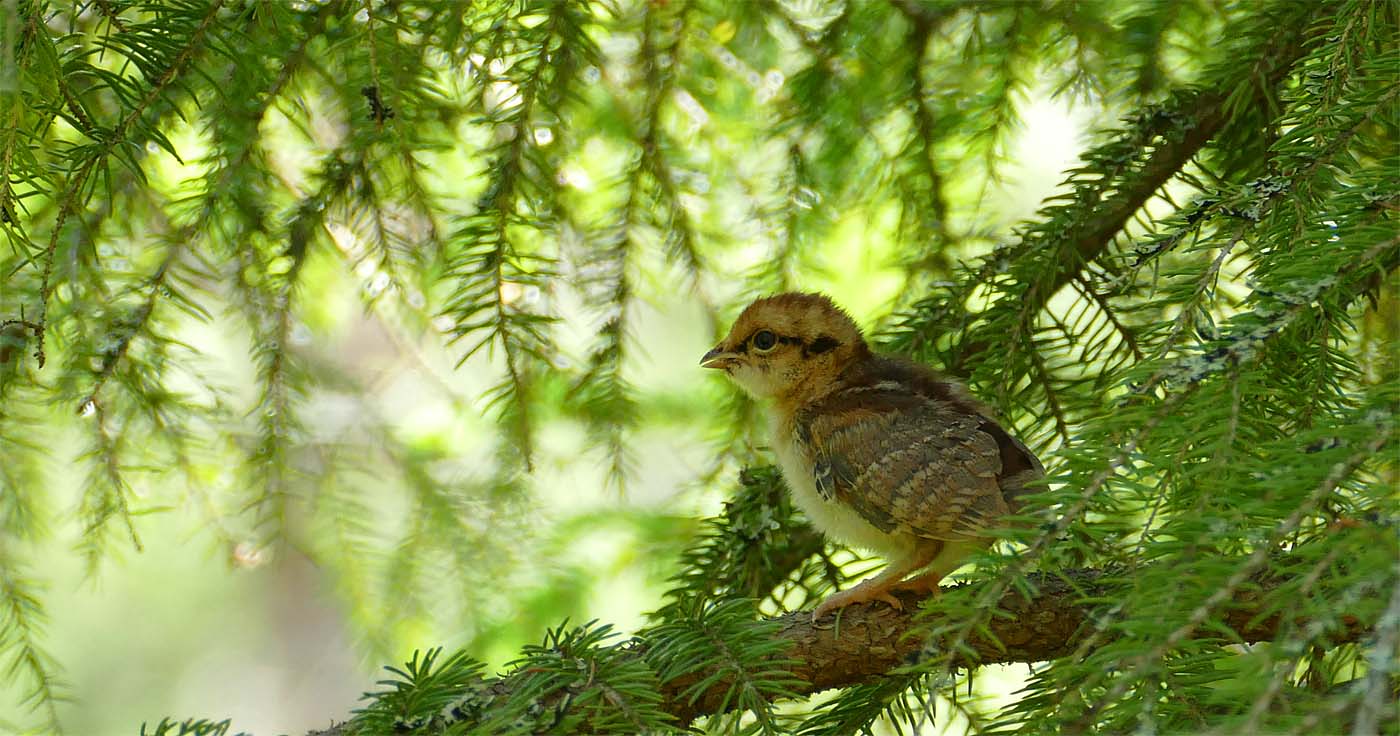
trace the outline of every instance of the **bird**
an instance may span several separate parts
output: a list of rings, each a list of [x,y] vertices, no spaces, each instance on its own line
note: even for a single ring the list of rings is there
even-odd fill
[[[813,610],[813,619],[853,604],[881,601],[901,610],[897,589],[937,595],[940,580],[993,541],[989,533],[1020,507],[1019,500],[1045,472],[1040,461],[1021,441],[1012,436],[962,384],[910,359],[873,352],[855,321],[825,294],[790,292],[757,299],[743,310],[724,339],[701,358],[700,366],[721,371],[744,391],[767,406],[773,449],[794,503],[826,537],[882,555],[889,563],[879,574],[826,598]]]

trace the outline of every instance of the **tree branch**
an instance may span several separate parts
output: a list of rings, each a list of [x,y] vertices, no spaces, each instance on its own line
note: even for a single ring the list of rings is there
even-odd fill
[[[907,592],[895,594],[905,603],[903,612],[881,604],[845,608],[838,627],[826,618],[813,623],[809,612],[801,611],[781,616],[781,637],[793,643],[787,655],[803,663],[792,673],[807,684],[795,690],[799,696],[871,681],[914,659],[925,644],[921,636],[905,636],[915,631],[920,595]],[[1105,571],[1081,568],[1058,574],[1038,573],[1028,577],[1040,593],[1029,600],[1014,590],[1004,594],[997,607],[1011,615],[991,617],[987,627],[994,638],[974,634],[967,643],[977,655],[977,662],[961,662],[968,665],[1040,662],[1071,654],[1093,606],[1082,601],[1099,598],[1107,588],[1099,582]],[[1253,622],[1270,591],[1280,583],[1274,580],[1254,590],[1237,592],[1223,622],[1247,644],[1273,638],[1282,620],[1276,615]],[[682,723],[715,711],[729,684],[715,683],[693,705],[680,701],[678,695],[688,683],[677,680],[663,684],[667,712],[675,714]],[[1366,629],[1356,619],[1344,616],[1348,628],[1336,636],[1335,642],[1356,641]]]
[[[1077,277],[1086,265],[1099,260],[1137,212],[1213,140],[1231,122],[1234,89],[1229,85],[1197,94],[1184,89],[1142,130],[1143,139],[1155,142],[1152,152],[1142,164],[1124,176],[1107,178],[1095,196],[1062,206],[1070,213],[1071,228],[1053,236],[1063,248],[1057,269],[1050,270],[1015,300],[1022,314],[1038,314],[1055,294]],[[1286,77],[1306,49],[1307,30],[1315,9],[1282,29],[1242,78],[1257,81],[1248,105],[1265,105],[1270,91]],[[999,332],[992,335],[971,334],[956,348],[948,367],[956,374],[966,374],[968,363],[1005,337]],[[1021,244],[1021,254],[1045,248],[1044,237],[1025,239]],[[986,281],[986,273],[978,281]]]
[[[792,643],[784,655],[801,663],[790,673],[803,682],[792,689],[797,696],[874,681],[898,667],[913,662],[925,645],[923,637],[911,634],[928,624],[918,622],[920,595],[904,591],[896,594],[905,605],[901,612],[882,604],[857,605],[842,610],[838,624],[830,616],[813,623],[810,611],[798,611],[777,618],[780,638]],[[971,635],[966,643],[976,655],[975,661],[964,659],[959,664],[973,667],[985,664],[1042,662],[1071,654],[1081,638],[1096,601],[1110,593],[1105,570],[1080,569],[1054,573],[1036,573],[1027,577],[1038,593],[1028,599],[1015,590],[1006,591],[997,607],[1009,615],[990,617],[985,634]],[[1271,592],[1288,581],[1258,577],[1254,586],[1236,591],[1221,621],[1245,644],[1273,639],[1284,622],[1279,614],[1265,615],[1265,607]],[[718,712],[731,683],[723,679],[713,682],[693,703],[682,695],[688,687],[714,673],[705,670],[669,680],[661,685],[662,707],[682,724]],[[1333,643],[1356,642],[1369,628],[1354,616],[1342,614],[1344,629],[1331,634]],[[308,736],[343,736],[352,732],[344,723]],[[498,681],[493,689],[496,696],[508,696],[507,681]],[[643,657],[646,643],[634,650],[634,656]],[[962,585],[975,591],[982,583]]]

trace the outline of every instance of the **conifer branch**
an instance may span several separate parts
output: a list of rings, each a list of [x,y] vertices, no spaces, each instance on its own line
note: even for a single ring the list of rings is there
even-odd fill
[[[837,626],[824,619],[814,623],[806,610],[780,616],[779,637],[792,643],[786,655],[802,663],[791,672],[804,683],[794,689],[798,696],[877,680],[893,670],[917,659],[926,644],[920,636],[907,636],[929,625],[918,614],[919,595],[901,592],[904,612],[879,604],[845,608]],[[1037,594],[1027,599],[1018,591],[1005,591],[995,607],[1009,615],[990,617],[984,630],[968,638],[966,644],[976,657],[957,656],[958,667],[994,664],[1043,662],[1072,653],[1094,610],[1089,601],[1108,592],[1101,580],[1109,571],[1081,568],[1057,573],[1040,573],[1027,576]],[[1271,591],[1284,581],[1256,580],[1259,588],[1236,591],[1223,621],[1245,643],[1271,640],[1284,622],[1277,614],[1269,615],[1265,604]],[[683,722],[712,713],[727,685],[720,681],[692,704],[677,700],[685,683],[664,683],[665,709]],[[1358,641],[1367,629],[1360,621],[1343,616],[1347,628],[1332,634],[1333,643]],[[980,583],[958,587],[977,591]]]
[[[1175,176],[1230,122],[1232,109],[1237,102],[1229,85],[1197,94],[1177,94],[1174,105],[1162,110],[1138,136],[1147,141],[1162,139],[1138,169],[1127,176],[1127,180],[1112,176],[1105,177],[1096,197],[1080,197],[1063,207],[1069,226],[1062,231],[1042,233],[1023,242],[1016,257],[1034,257],[1040,248],[1025,247],[1046,238],[1057,241],[1066,257],[1060,259],[1017,298],[1019,312],[1026,317],[1040,313],[1056,293],[1075,278],[1086,265],[1100,259],[1125,226],[1160,189]],[[1305,51],[1307,19],[1301,19],[1291,28],[1283,29],[1246,75],[1260,80],[1256,94],[1261,94],[1281,81]],[[972,333],[956,347],[950,366],[954,373],[963,373],[968,362],[995,344],[995,338]]]
[[[127,498],[134,494],[124,475],[121,459],[125,436],[117,433],[109,426],[107,413],[101,405],[92,404],[82,407],[83,413],[92,415],[93,444],[87,455],[95,461],[91,479],[85,491],[80,512],[85,522],[81,546],[84,550],[89,573],[96,572],[106,525],[115,517],[122,521],[134,549],[140,553],[144,548],[133,522],[133,513]]]
[[[24,576],[16,550],[11,548],[5,535],[0,535],[0,574],[0,643],[5,645],[3,662],[7,676],[12,684],[26,683],[27,687],[24,697],[34,707],[42,711],[46,728],[53,733],[61,733],[57,704],[64,694],[64,688],[56,673],[57,667],[52,656],[43,648],[45,615],[35,583]]]
[[[109,24],[119,32],[126,33],[128,30],[118,11],[111,6],[109,0],[96,0],[95,5]]]
[[[1391,437],[1389,432],[1383,430],[1365,447],[1360,449],[1344,462],[1337,464],[1327,476],[1272,534],[1268,544],[1261,545],[1246,559],[1240,563],[1225,584],[1192,611],[1186,622],[1173,630],[1152,650],[1144,652],[1125,668],[1126,674],[1118,678],[1113,688],[1086,711],[1080,723],[1086,723],[1099,708],[1123,695],[1128,688],[1140,681],[1134,676],[1193,635],[1214,612],[1228,601],[1237,599],[1243,585],[1270,561],[1270,551],[1301,525],[1317,507],[1329,496],[1363,463],[1378,453]]]
[[[697,246],[696,227],[682,200],[682,193],[676,182],[676,176],[665,154],[666,138],[662,129],[662,105],[671,96],[675,83],[675,74],[668,71],[682,56],[688,21],[688,5],[682,4],[677,12],[672,42],[665,49],[657,45],[659,19],[656,8],[648,6],[644,12],[641,55],[645,62],[648,97],[639,142],[641,157],[636,170],[648,172],[656,184],[658,198],[668,221],[663,223],[666,235],[663,241],[674,258],[682,263],[692,283],[696,283],[705,266],[705,262]]]
[[[838,621],[825,618],[814,623],[809,611],[798,611],[760,622],[777,627],[774,640],[786,644],[779,657],[792,663],[787,691],[798,697],[822,691],[876,682],[902,667],[916,662],[936,645],[918,635],[938,619],[920,613],[921,596],[908,591],[896,593],[905,606],[901,612],[882,604],[852,606],[843,610]],[[984,628],[968,637],[954,662],[960,667],[1015,663],[1034,664],[1070,655],[1090,627],[1097,603],[1112,593],[1106,579],[1119,573],[1110,569],[1078,569],[1027,575],[1032,595],[1005,589],[995,607],[1004,614],[989,618]],[[1271,594],[1291,581],[1268,576],[1267,571],[1250,576],[1252,585],[1237,587],[1223,606],[1222,621],[1233,634],[1230,643],[1250,643],[1273,640],[1282,627],[1307,623],[1287,620],[1271,607]],[[701,716],[718,714],[734,704],[732,676],[702,668],[660,683],[661,708],[683,725]],[[1339,616],[1343,628],[1326,633],[1333,645],[1360,641],[1369,632],[1369,625],[1344,611]],[[985,583],[972,583],[945,589],[942,595],[977,595]],[[355,732],[348,723],[308,734],[312,736],[347,736]],[[491,697],[504,698],[512,695],[506,679],[492,684]],[[633,656],[645,657],[649,647],[643,642],[633,650]],[[1208,629],[1191,635],[1218,638],[1223,634]]]
[[[938,141],[935,117],[928,104],[929,91],[924,78],[924,60],[932,34],[948,15],[937,11],[924,11],[909,1],[895,4],[912,26],[906,41],[912,59],[909,72],[910,104],[913,110],[916,134],[908,145],[917,160],[923,176],[928,179],[927,201],[925,205],[934,218],[932,230],[939,244],[949,243],[952,239],[948,224],[948,213],[943,178],[938,169],[936,152]],[[940,249],[931,244],[924,248],[942,253]]]
[[[95,153],[75,169],[69,178],[65,191],[58,197],[59,205],[58,214],[43,255],[39,296],[39,313],[37,321],[44,328],[38,335],[41,356],[48,326],[48,303],[53,287],[51,280],[55,257],[63,227],[69,216],[76,213],[90,176],[120,146],[126,144],[129,130],[152,106],[194,58],[206,34],[223,5],[224,0],[214,0],[199,24],[191,32],[188,43],[179,52],[146,93],[111,130],[104,133]]]
[[[1077,290],[1097,307],[1098,311],[1108,323],[1114,333],[1131,354],[1134,361],[1141,361],[1144,357],[1139,347],[1138,342],[1133,330],[1122,321],[1106,297],[1097,290],[1094,285],[1082,271],[1074,276],[1073,282]]]
[[[1130,8],[969,0],[791,3],[343,0],[304,5],[197,0],[89,0],[73,8],[0,0],[0,340],[0,661],[24,718],[55,731],[90,694],[62,683],[45,607],[65,568],[32,564],[70,535],[90,566],[163,533],[135,517],[193,505],[235,565],[257,565],[265,542],[306,553],[326,577],[367,657],[383,658],[428,624],[462,621],[451,657],[436,649],[391,672],[336,734],[725,733],[825,736],[878,731],[1299,733],[1395,731],[1400,680],[1396,460],[1395,282],[1400,260],[1394,0],[1269,0]],[[743,394],[694,391],[698,368],[671,364],[683,304],[699,303],[712,324],[711,285],[736,308],[750,290],[823,288],[864,312],[888,293],[903,312],[877,347],[958,373],[1048,464],[1047,478],[1005,533],[1016,552],[982,556],[977,574],[933,600],[853,607],[813,624],[813,603],[877,565],[808,525],[750,432],[758,410]],[[1086,93],[1097,124],[1122,111],[1031,221],[1008,234],[998,221],[969,229],[959,214],[982,210],[1016,124],[1040,122],[1016,97],[1038,73],[1056,93]],[[614,513],[554,502],[578,440],[606,448],[617,479],[631,457],[658,464],[652,438],[687,443],[693,431],[725,435],[705,461],[650,480],[699,483],[705,509],[734,465],[746,465],[722,512],[700,521],[643,502]],[[577,617],[585,593],[613,592],[590,549],[601,531],[629,571],[645,549],[670,578],[646,625],[629,637],[600,624],[559,625],[497,673],[467,653],[494,652],[538,621]],[[1022,689],[1005,693],[983,663],[1027,663]],[[483,351],[461,376],[439,377],[433,365]],[[229,726],[163,719],[157,733]],[[379,329],[344,309],[358,291]],[[866,235],[888,245],[851,268]],[[543,473],[524,475],[537,434]],[[499,439],[478,442],[483,419],[499,425]],[[666,321],[633,313],[655,300]],[[903,289],[880,286],[902,266]]]

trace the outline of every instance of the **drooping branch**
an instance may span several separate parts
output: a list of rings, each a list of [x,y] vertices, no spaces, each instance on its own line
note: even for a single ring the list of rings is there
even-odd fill
[[[814,622],[809,611],[798,611],[777,618],[778,637],[791,643],[785,655],[799,663],[790,673],[802,683],[792,690],[798,696],[875,681],[898,667],[914,662],[927,643],[914,633],[929,622],[918,622],[919,595],[905,592],[897,594],[905,606],[899,611],[883,604],[859,605],[844,609],[837,623],[830,616]],[[1004,593],[997,607],[1008,615],[990,617],[985,633],[972,635],[966,642],[976,657],[959,662],[970,667],[991,664],[1042,662],[1069,655],[1089,628],[1086,624],[1095,609],[1092,601],[1101,600],[1109,593],[1105,570],[1077,569],[1054,573],[1038,573],[1027,576],[1036,593],[1028,598],[1013,589]],[[1285,623],[1277,613],[1268,613],[1266,606],[1272,592],[1289,581],[1259,577],[1256,585],[1238,590],[1222,612],[1222,621],[1244,644],[1272,640]],[[723,678],[716,679],[693,701],[683,695],[691,686],[714,674],[704,669],[661,684],[662,708],[682,724],[719,711],[731,685]],[[1344,628],[1331,634],[1332,643],[1357,642],[1368,629],[1367,624],[1344,612],[1339,616]],[[309,736],[342,736],[354,732],[342,724]],[[509,697],[508,680],[501,680],[492,689],[495,697]],[[645,657],[647,643],[632,649],[633,656]],[[967,584],[974,594],[979,584]]]
[[[1069,202],[1043,211],[1040,223],[1009,254],[1012,262],[1034,264],[1034,279],[1006,303],[1020,315],[1036,315],[1058,292],[1079,276],[1087,265],[1101,260],[1135,215],[1228,127],[1242,102],[1237,90],[1241,78],[1252,84],[1253,93],[1245,98],[1245,107],[1267,105],[1274,88],[1292,71],[1296,62],[1306,51],[1310,24],[1320,3],[1284,24],[1242,73],[1212,89],[1181,89],[1125,138],[1099,150],[1105,156],[1126,142],[1134,148],[1151,147],[1146,157],[1131,166],[1127,159],[1092,186],[1087,186]],[[948,370],[964,376],[979,356],[1004,339],[1004,323],[967,331],[948,357]],[[925,314],[918,322],[936,325],[958,324],[955,314]],[[973,283],[985,283],[997,272],[1000,257],[989,260]],[[915,346],[924,338],[914,324],[912,339]],[[1060,254],[1052,260],[1043,258],[1048,249]],[[1060,220],[1067,226],[1054,226]]]

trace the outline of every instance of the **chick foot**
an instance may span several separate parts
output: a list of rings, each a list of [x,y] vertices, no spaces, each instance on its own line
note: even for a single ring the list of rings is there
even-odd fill
[[[875,601],[881,601],[887,603],[896,610],[903,610],[903,604],[890,593],[891,585],[883,582],[876,584],[872,579],[847,590],[834,594],[822,601],[814,610],[812,616],[813,621],[830,612],[854,604]]]
[[[891,591],[906,591],[935,598],[941,594],[940,582],[944,575],[940,574],[929,574],[921,576],[914,577],[891,586]]]

